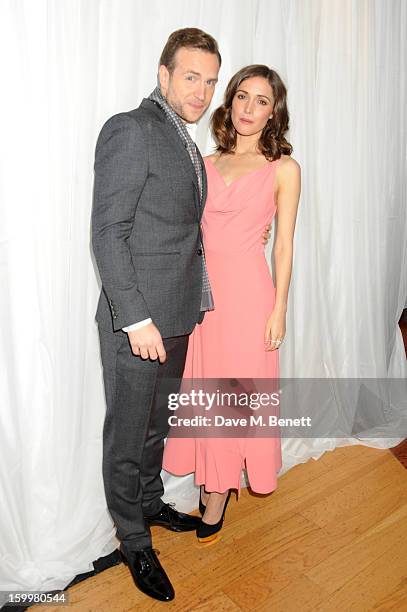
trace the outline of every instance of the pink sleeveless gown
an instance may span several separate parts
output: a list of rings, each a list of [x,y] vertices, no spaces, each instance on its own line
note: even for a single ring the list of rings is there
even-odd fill
[[[213,162],[205,158],[208,181],[208,195],[202,220],[202,225],[207,266],[216,309],[206,313],[202,324],[196,326],[190,337],[184,374],[184,378],[277,378],[279,374],[279,350],[266,352],[264,340],[265,325],[273,309],[275,298],[275,289],[265,256],[261,238],[265,225],[271,222],[276,210],[274,198],[274,181],[278,159],[235,180],[228,187]],[[194,472],[196,485],[205,484],[207,491],[223,492],[229,488],[240,489],[242,468],[246,468],[251,489],[258,493],[269,493],[277,487],[277,474],[282,464],[280,438],[182,438],[168,437],[163,456],[163,468],[170,473],[182,475]]]

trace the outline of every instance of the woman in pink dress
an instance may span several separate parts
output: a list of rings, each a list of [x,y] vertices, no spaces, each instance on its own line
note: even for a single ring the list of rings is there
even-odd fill
[[[228,85],[223,105],[213,113],[211,126],[217,146],[216,153],[204,158],[208,182],[208,195],[202,220],[206,261],[215,307],[194,330],[190,337],[184,379],[227,378],[275,379],[279,377],[278,349],[285,335],[287,299],[292,267],[293,238],[300,192],[300,165],[291,157],[292,147],[283,136],[288,129],[289,117],[286,102],[286,88],[276,72],[263,65],[251,65],[234,74]],[[178,438],[169,436],[164,452],[163,466],[166,471],[179,475],[195,472],[195,482],[200,485],[200,510],[203,515],[197,534],[200,543],[218,539],[231,489],[240,490],[242,468],[246,468],[251,490],[260,493],[270,493],[277,487],[277,474],[281,467],[281,441],[279,437],[215,438]],[[265,225],[272,222],[275,214],[279,220],[274,250],[276,281],[274,285],[259,237]]]

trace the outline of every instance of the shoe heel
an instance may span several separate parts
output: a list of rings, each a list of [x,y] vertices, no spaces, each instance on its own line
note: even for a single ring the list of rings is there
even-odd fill
[[[128,566],[128,561],[124,554],[123,554],[121,550],[118,552],[120,552],[120,556],[123,563],[127,566]]]

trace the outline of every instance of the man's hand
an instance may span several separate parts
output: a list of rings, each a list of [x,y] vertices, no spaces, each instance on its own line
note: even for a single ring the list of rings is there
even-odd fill
[[[266,245],[270,237],[270,234],[271,224],[267,224],[269,225],[266,225],[265,230],[262,236],[262,244]]]
[[[166,359],[166,352],[162,340],[161,335],[154,323],[150,323],[137,330],[128,332],[128,336],[133,354],[139,356],[143,359],[150,359],[154,360],[159,359],[160,363],[163,363]]]

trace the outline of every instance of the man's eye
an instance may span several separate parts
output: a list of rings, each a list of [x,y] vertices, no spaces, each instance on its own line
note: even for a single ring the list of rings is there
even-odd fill
[[[186,77],[186,79],[191,81],[195,79],[194,78],[192,75],[190,75]]]

